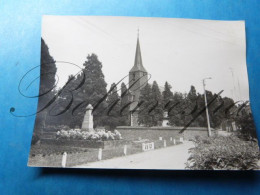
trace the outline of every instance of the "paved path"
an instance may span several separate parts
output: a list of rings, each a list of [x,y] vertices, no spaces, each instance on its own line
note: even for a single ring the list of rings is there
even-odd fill
[[[168,147],[151,151],[144,152],[127,156],[121,157],[90,163],[77,166],[74,168],[104,168],[137,169],[185,169],[185,164],[189,156],[188,149],[194,146],[191,141],[184,141],[184,143],[179,145],[173,146]]]

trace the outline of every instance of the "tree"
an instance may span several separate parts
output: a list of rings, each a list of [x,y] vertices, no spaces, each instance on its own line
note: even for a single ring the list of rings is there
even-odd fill
[[[83,78],[82,74],[79,74],[75,76],[73,75],[69,75],[66,83],[68,83],[64,89],[63,88],[62,92],[54,103],[53,108],[55,114],[60,113],[66,111],[60,115],[51,118],[51,121],[52,125],[62,125],[80,128],[80,124],[77,122],[82,120],[77,113],[75,116],[73,112],[73,107],[83,100],[76,99],[78,98],[78,89],[76,92],[75,90],[81,82]],[[71,106],[68,109],[67,107],[70,103],[70,101],[73,101]],[[84,114],[83,112],[82,115]]]
[[[168,109],[169,121],[170,125],[175,126],[183,126],[184,124],[184,122],[182,118],[184,97],[183,98],[183,94],[178,92],[175,92],[173,95],[172,102],[169,108]]]
[[[256,129],[254,122],[253,116],[251,112],[250,106],[249,105],[245,107],[241,110],[241,111],[238,116],[236,116],[235,120],[240,129],[239,128],[241,135],[242,133],[242,137],[245,139],[257,138],[257,134]]]
[[[165,108],[169,108],[169,107],[171,103],[170,101],[174,100],[173,99],[173,93],[171,91],[171,87],[172,89],[171,85],[168,84],[168,82],[165,82],[164,91],[162,92],[163,100],[163,104]]]
[[[164,109],[163,104],[163,98],[158,86],[157,82],[155,81],[154,81],[152,86],[152,90],[151,99],[153,103],[152,105],[152,109],[153,109],[150,113],[152,116],[152,125],[155,126],[160,126],[162,125]]]
[[[55,77],[57,69],[56,66],[55,62],[52,56],[50,55],[48,46],[47,45],[43,39],[41,37],[41,53],[40,80],[40,84],[38,106],[38,110],[43,108],[51,99],[55,94]],[[36,123],[36,134],[42,133],[41,130],[45,129],[46,124],[47,126],[48,119],[47,121],[48,113],[51,107],[49,107],[37,114]],[[45,94],[43,95],[41,97],[41,94]]]
[[[139,103],[142,102],[143,102],[140,107],[139,109],[138,116],[138,123],[142,125],[148,126],[152,126],[152,117],[149,113],[149,109],[151,108],[152,100],[152,89],[150,84],[148,83],[146,86],[141,89],[140,94]]]
[[[107,117],[106,124],[109,128],[109,130],[114,130],[119,124],[120,126],[121,121],[120,112],[120,100],[119,96],[117,92],[117,88],[114,82],[111,86],[111,91],[108,95],[107,102],[108,108],[107,106],[106,113]]]
[[[130,106],[129,104],[126,108],[125,106],[129,103],[129,94],[127,90],[127,88],[124,82],[122,82],[121,87],[121,95],[120,110],[122,110],[121,114],[122,114],[121,120],[122,120],[120,124],[123,125],[130,125],[129,122],[130,124],[129,114],[130,114],[129,112]]]
[[[198,98],[195,87],[192,84],[190,90],[185,99],[185,104],[187,105],[185,111],[184,121],[185,123],[184,125],[188,124],[189,122],[195,118],[199,110],[198,108],[198,104],[197,100]],[[191,123],[190,126],[194,126],[195,127],[200,125],[198,125],[198,121],[197,119]]]
[[[75,117],[74,118],[72,126],[81,126],[84,117],[86,105],[90,104],[94,107],[93,114],[94,123],[94,127],[100,126],[104,126],[106,118],[105,115],[104,111],[107,106],[105,95],[107,94],[107,89],[106,91],[107,84],[105,81],[104,75],[102,71],[102,64],[98,59],[98,58],[96,54],[92,54],[87,56],[87,59],[83,65],[84,65],[85,82],[83,86],[75,93],[74,94],[75,97],[74,106],[80,105],[77,110],[77,116]],[[83,74],[80,75],[80,76],[82,80]],[[99,101],[102,99],[103,97],[103,101]]]
[[[197,100],[197,96],[195,87],[194,87],[192,84],[189,92],[187,96],[188,99],[193,103]]]

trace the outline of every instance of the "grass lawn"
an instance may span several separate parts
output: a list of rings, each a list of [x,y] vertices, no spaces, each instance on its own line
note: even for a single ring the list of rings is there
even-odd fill
[[[70,167],[91,162],[98,161],[98,156],[99,148],[86,148],[76,147],[64,146],[58,145],[54,147],[46,144],[38,144],[32,145],[28,165],[32,166],[49,167],[61,167],[62,156],[65,151],[67,154],[67,162],[65,166]],[[124,144],[116,147],[109,147],[102,150],[102,160],[109,159],[116,157],[124,156]],[[127,144],[127,155],[135,154],[142,152],[142,143],[136,143]],[[164,141],[156,140],[154,143],[155,150],[164,147]],[[166,143],[167,146],[175,145],[173,141],[167,140]],[[176,141],[176,144],[180,144],[180,142]]]

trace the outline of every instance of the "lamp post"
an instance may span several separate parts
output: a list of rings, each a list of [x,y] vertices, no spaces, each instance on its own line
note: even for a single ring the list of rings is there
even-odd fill
[[[210,123],[208,109],[207,101],[206,92],[205,85],[206,87],[205,80],[208,79],[213,79],[210,77],[206,78],[205,78],[202,80],[203,82],[204,96],[205,100],[206,114],[207,119],[208,131],[208,136],[210,137],[211,136],[211,132]]]

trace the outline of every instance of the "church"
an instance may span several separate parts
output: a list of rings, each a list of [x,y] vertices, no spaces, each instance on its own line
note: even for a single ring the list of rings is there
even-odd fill
[[[137,41],[135,56],[134,65],[130,71],[129,72],[129,86],[133,86],[129,89],[130,96],[130,100],[134,102],[130,105],[130,116],[131,126],[139,126],[138,121],[138,110],[134,111],[138,103],[140,97],[140,93],[142,88],[145,87],[148,82],[148,73],[146,69],[144,68],[142,60],[140,44],[139,40],[139,36],[138,34]]]

